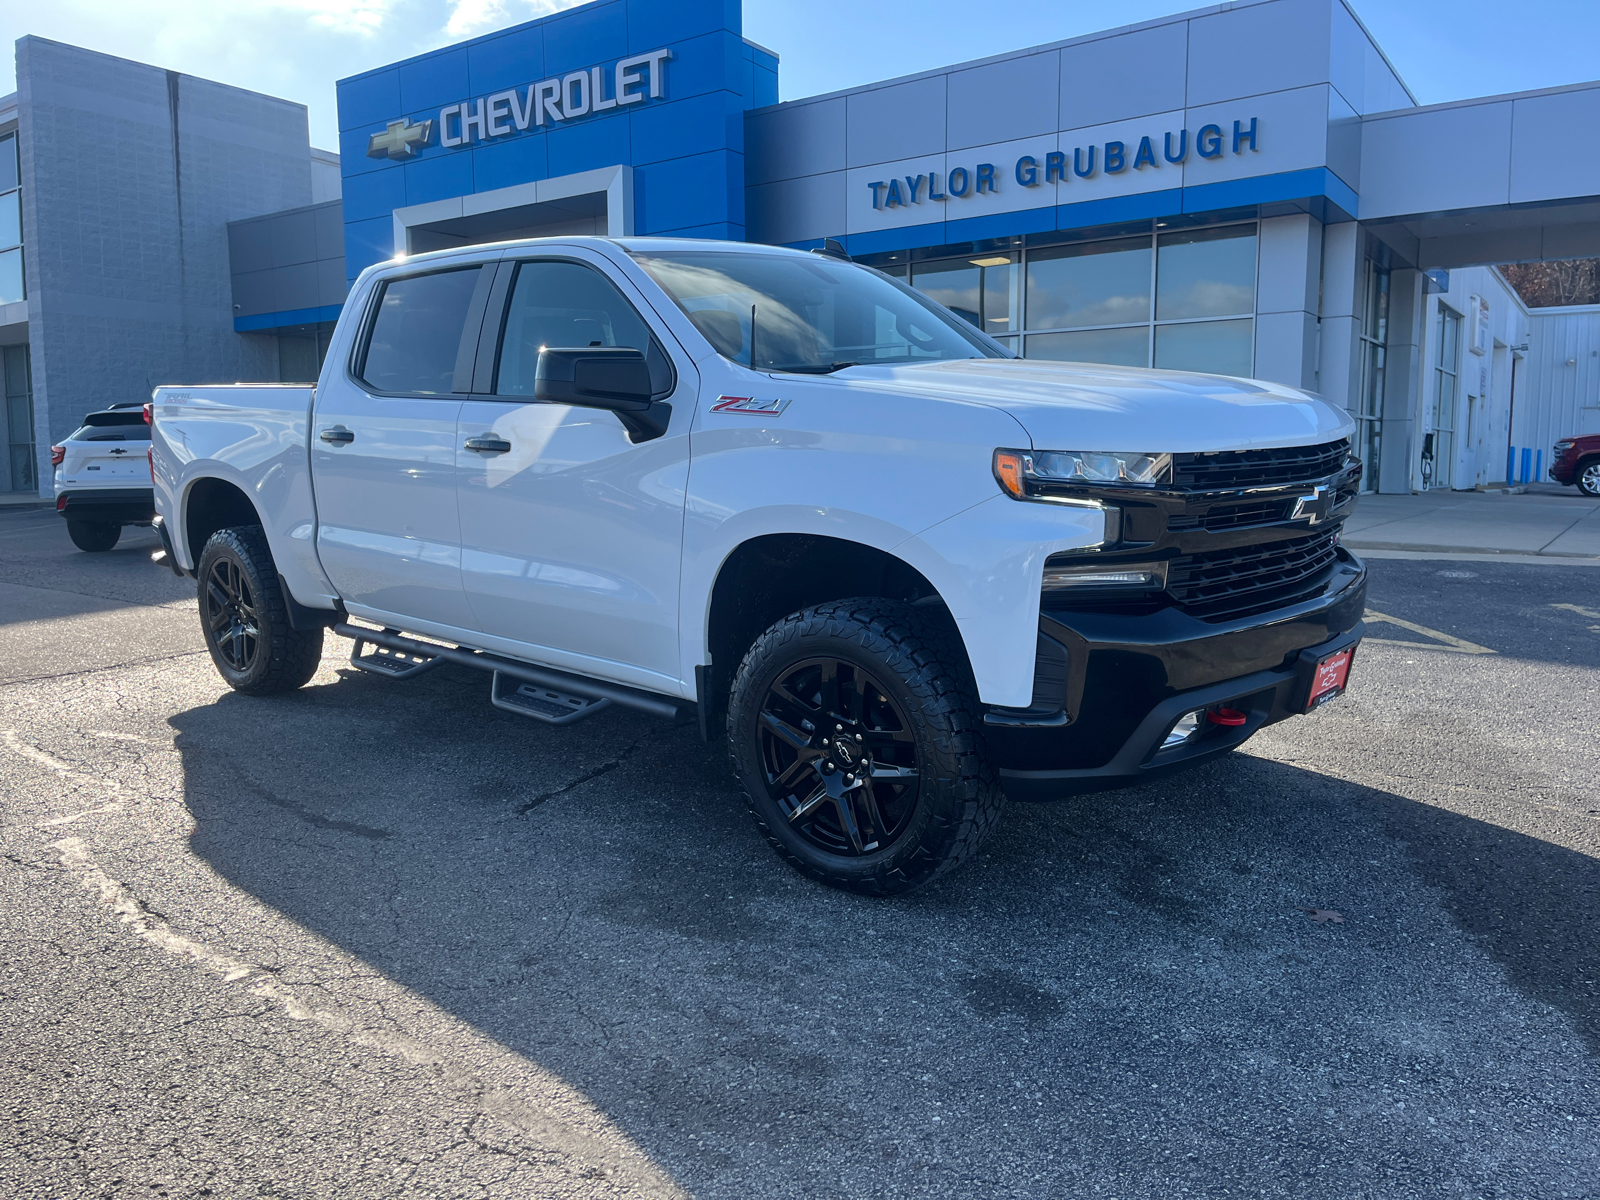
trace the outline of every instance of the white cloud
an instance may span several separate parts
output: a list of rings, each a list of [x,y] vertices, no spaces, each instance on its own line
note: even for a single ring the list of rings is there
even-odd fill
[[[445,26],[445,32],[452,37],[468,37],[501,26],[513,24],[562,11],[586,0],[509,0],[452,0],[451,12]]]
[[[378,31],[393,9],[393,0],[265,0],[264,7],[285,11],[306,17],[312,26],[337,32],[370,36]]]

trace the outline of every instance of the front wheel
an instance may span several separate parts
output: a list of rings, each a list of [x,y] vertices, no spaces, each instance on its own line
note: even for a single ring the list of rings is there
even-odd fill
[[[1600,497],[1600,457],[1581,464],[1577,472],[1575,481],[1580,492],[1591,497]]]
[[[231,688],[248,694],[267,695],[298,689],[311,679],[319,664],[323,639],[322,627],[297,631],[292,627],[285,598],[264,533],[257,525],[218,530],[207,542],[197,569],[200,611],[206,644],[216,668]]]
[[[79,520],[67,520],[67,527],[69,536],[75,546],[84,552],[105,552],[115,547],[120,538],[121,526],[115,523],[101,521]]]
[[[831,886],[882,896],[910,889],[952,868],[971,855],[998,818],[1003,796],[982,752],[976,704],[951,637],[917,611],[896,602],[872,598],[822,604],[786,618],[767,630],[749,650],[731,687],[728,729],[734,768],[746,792],[750,810],[775,851],[802,872]]]

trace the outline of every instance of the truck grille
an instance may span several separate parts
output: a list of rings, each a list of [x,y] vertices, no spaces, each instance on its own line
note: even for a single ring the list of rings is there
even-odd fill
[[[1173,455],[1174,486],[1187,489],[1216,490],[1273,486],[1326,477],[1344,467],[1349,454],[1349,440],[1342,440],[1311,446],[1202,453],[1184,453]]]
[[[1170,562],[1167,591],[1171,597],[1188,611],[1206,620],[1222,620],[1294,602],[1302,594],[1313,594],[1321,584],[1321,576],[1336,561],[1337,527],[1305,536],[1258,545],[1184,556]]]

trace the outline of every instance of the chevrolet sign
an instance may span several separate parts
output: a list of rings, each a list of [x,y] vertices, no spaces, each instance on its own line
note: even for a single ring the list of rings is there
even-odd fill
[[[444,148],[462,147],[545,126],[553,127],[580,117],[622,110],[644,101],[660,99],[665,95],[664,69],[674,52],[661,49],[442,107],[434,117],[415,123],[406,118],[389,121],[385,130],[369,137],[368,157],[408,160],[429,143],[437,125],[438,144]]]

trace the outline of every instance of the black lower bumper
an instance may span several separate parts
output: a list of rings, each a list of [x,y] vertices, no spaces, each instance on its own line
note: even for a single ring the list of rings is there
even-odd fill
[[[1059,703],[1044,703],[1038,687],[1030,710],[990,709],[985,719],[988,748],[1008,794],[1025,799],[1040,799],[1134,784],[1211,759],[1240,745],[1262,727],[1305,710],[1316,661],[1360,641],[1367,575],[1360,561],[1341,548],[1339,560],[1320,594],[1292,606],[1228,623],[1207,623],[1170,606],[1150,612],[1046,612],[1040,618],[1040,679],[1048,676]],[[1244,724],[1227,726],[1202,722],[1199,734],[1168,749],[1162,745],[1175,722],[1186,713],[1221,705],[1245,714]],[[1058,653],[1054,665],[1047,663],[1046,648]]]
[[[149,524],[155,517],[153,488],[121,488],[63,492],[57,498],[57,511],[68,520],[90,521],[121,525],[134,524]]]

